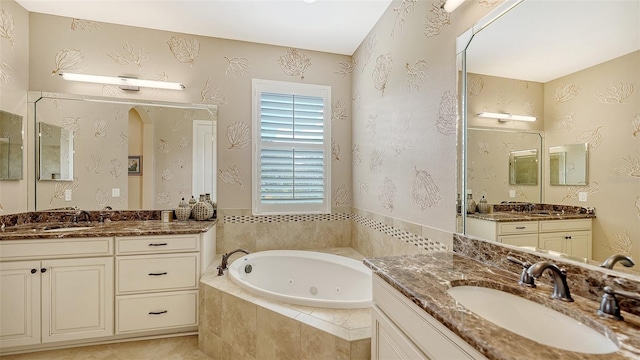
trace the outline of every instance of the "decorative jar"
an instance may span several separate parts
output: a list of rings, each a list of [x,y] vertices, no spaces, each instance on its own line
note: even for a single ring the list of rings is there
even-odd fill
[[[191,215],[192,211],[192,209],[189,205],[185,200],[183,197],[179,204],[178,208],[175,209],[176,219],[180,221],[184,221],[188,220]]]

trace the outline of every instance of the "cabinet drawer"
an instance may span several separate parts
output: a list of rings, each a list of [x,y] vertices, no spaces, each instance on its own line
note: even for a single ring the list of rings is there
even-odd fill
[[[538,233],[538,221],[526,221],[522,222],[516,222],[498,223],[498,235],[516,234],[531,233]]]
[[[592,223],[591,219],[579,219],[575,220],[555,220],[539,221],[539,232],[558,232],[562,231],[585,230],[592,230]]]
[[[117,333],[123,333],[139,331],[156,330],[178,327],[193,326],[197,326],[197,320],[198,290],[169,293],[161,293],[140,295],[116,296]]]
[[[538,247],[538,236],[537,232],[532,234],[513,235],[499,236],[498,240],[502,243],[521,247],[527,246],[525,247],[531,247],[535,248]]]
[[[185,254],[178,254],[147,256],[138,256],[116,257],[117,291],[118,294],[135,292],[167,290],[176,290],[193,288],[197,288],[198,282],[199,257],[197,253],[189,253]]]
[[[116,255],[135,254],[158,253],[182,251],[199,251],[199,234],[188,234],[186,235],[175,235],[138,237],[120,237],[116,238]]]
[[[46,239],[22,240],[14,240],[0,241],[0,260],[37,259],[65,258],[95,256],[102,256],[113,255],[113,238],[109,237],[91,237],[89,238]]]

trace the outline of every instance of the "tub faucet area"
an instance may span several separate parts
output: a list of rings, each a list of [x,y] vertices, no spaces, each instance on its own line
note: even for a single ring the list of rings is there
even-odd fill
[[[609,257],[601,264],[598,266],[609,269],[613,269],[614,265],[618,262],[624,266],[627,267],[633,267],[635,264],[631,257],[627,256],[623,254],[614,254]]]
[[[223,255],[222,257],[221,264],[217,267],[218,271],[218,276],[220,276],[224,275],[224,270],[228,269],[227,268],[228,260],[230,256],[236,253],[241,252],[246,253],[244,254],[249,254],[249,251],[242,249],[237,249]]]
[[[566,272],[551,262],[547,261],[540,261],[530,266],[527,271],[529,275],[536,278],[540,277],[545,270],[548,269],[552,271],[554,286],[553,292],[551,298],[557,299],[568,302],[573,302],[566,279]]]

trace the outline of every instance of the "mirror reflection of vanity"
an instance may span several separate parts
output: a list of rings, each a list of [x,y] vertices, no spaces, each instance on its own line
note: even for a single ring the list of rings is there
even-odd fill
[[[108,206],[116,210],[155,209],[174,209],[182,198],[188,199],[193,195],[197,196],[202,193],[210,193],[215,202],[216,158],[215,145],[217,110],[215,105],[152,102],[96,97],[85,97],[61,94],[42,93],[33,104],[35,111],[35,123],[39,125],[38,145],[40,150],[36,163],[39,168],[35,188],[35,210],[42,210],[75,206],[85,210],[98,210]],[[141,166],[134,169],[129,167],[130,160]]]
[[[509,155],[509,184],[514,185],[537,185],[539,173],[538,168],[538,153],[537,149],[529,149],[523,150],[511,151]]]
[[[482,20],[458,40],[462,69],[461,81],[465,88],[460,100],[466,107],[461,114],[464,130],[464,157],[460,152],[460,193],[472,189],[476,201],[484,194],[490,203],[515,202],[558,205],[547,209],[545,214],[529,214],[527,221],[515,225],[512,230],[535,223],[535,228],[521,235],[522,245],[533,244],[540,248],[566,253],[588,253],[586,258],[601,261],[613,253],[621,253],[640,258],[640,227],[637,220],[640,215],[640,178],[636,177],[640,156],[640,144],[637,140],[640,124],[637,117],[640,112],[640,2],[598,1],[556,2],[525,0],[505,2],[490,16]],[[522,140],[534,132],[540,133],[539,159],[539,188],[532,185],[514,184],[504,166],[499,165],[512,152],[529,149]],[[567,206],[595,209],[596,218],[589,219],[542,221],[562,214],[560,209]],[[551,233],[575,233],[572,239],[586,239],[587,231],[591,232],[592,249],[570,249],[574,245]],[[534,122],[506,121],[477,117],[482,112],[512,114],[535,117]],[[480,237],[496,240],[498,236],[517,236],[513,233],[497,234],[501,230],[494,221],[492,230]],[[468,233],[469,219],[466,214],[461,214],[460,231]],[[559,224],[567,225],[568,229],[551,229]]]
[[[23,175],[23,170],[22,166],[23,162],[23,120],[21,116],[0,110],[0,180],[21,180]]]

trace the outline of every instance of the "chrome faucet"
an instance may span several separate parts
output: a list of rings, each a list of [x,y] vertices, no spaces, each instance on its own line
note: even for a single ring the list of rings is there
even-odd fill
[[[640,301],[640,295],[625,291],[615,290],[609,286],[604,286],[604,293],[601,299],[600,307],[596,314],[601,316],[618,320],[624,320],[620,313],[620,307],[617,299],[614,295],[619,295],[627,297],[635,300]]]
[[[531,265],[527,271],[527,273],[535,278],[540,277],[545,270],[548,269],[552,271],[554,286],[553,292],[551,298],[569,302],[573,302],[566,280],[566,271],[559,268],[554,264],[548,261],[541,261]]]
[[[224,275],[224,270],[228,269],[227,268],[228,260],[230,256],[236,253],[241,252],[246,253],[244,254],[249,254],[249,251],[242,249],[237,249],[223,255],[222,258],[221,264],[217,267],[218,271],[218,276],[220,276]]]
[[[598,266],[609,269],[613,269],[614,265],[618,262],[621,264],[626,267],[631,267],[635,265],[634,261],[630,257],[623,254],[614,254],[609,257],[601,264]]]

